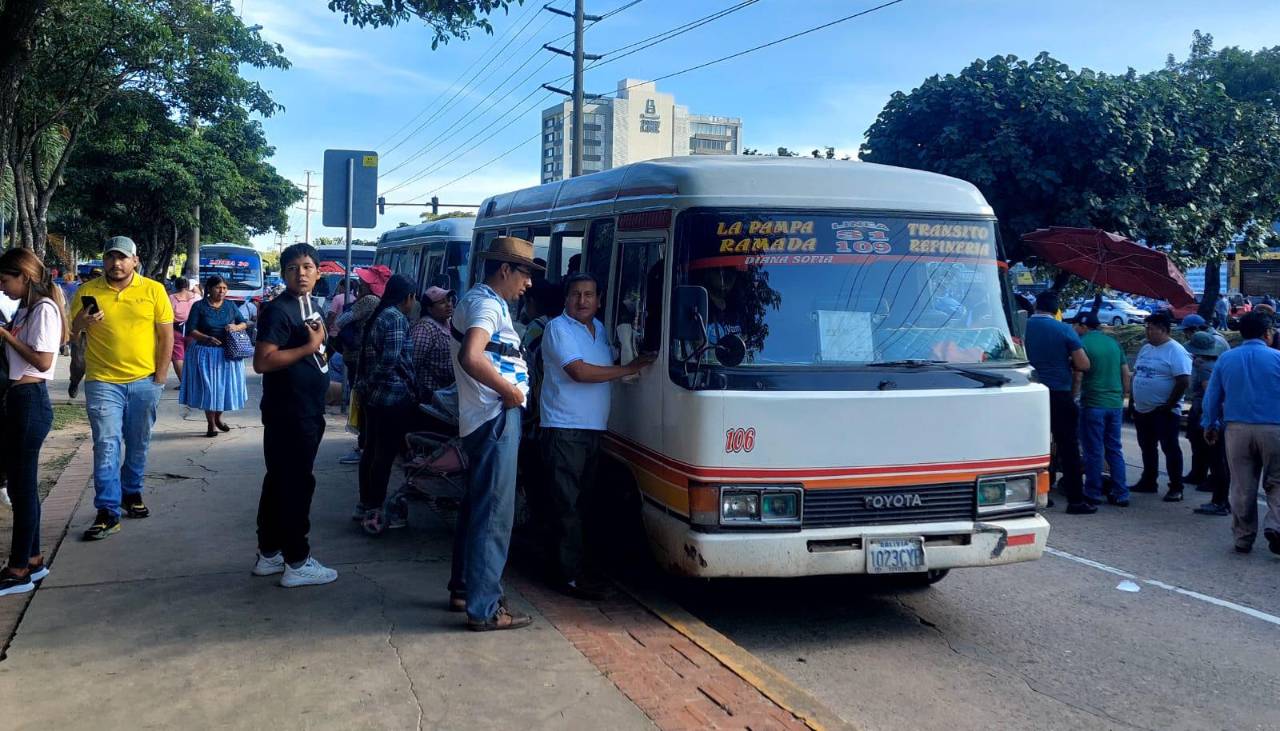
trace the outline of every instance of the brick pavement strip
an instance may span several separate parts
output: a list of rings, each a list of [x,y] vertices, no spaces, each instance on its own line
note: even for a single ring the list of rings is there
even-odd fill
[[[796,731],[824,727],[811,724],[785,710],[712,655],[625,594],[595,604],[577,601],[523,577],[511,577],[518,590],[586,657],[661,729],[673,731],[688,729],[749,729],[753,731]]]
[[[66,534],[69,523],[92,476],[93,464],[93,440],[87,437],[80,445],[52,488],[41,503],[41,524],[40,529],[46,562],[52,567],[58,550]],[[0,661],[2,661],[28,605],[36,592],[29,592],[17,597],[9,597],[0,602]]]

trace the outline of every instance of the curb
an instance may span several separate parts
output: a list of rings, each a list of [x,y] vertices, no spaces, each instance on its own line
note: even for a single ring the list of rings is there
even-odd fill
[[[93,472],[93,439],[87,436],[76,450],[54,486],[41,503],[41,523],[40,528],[46,563],[51,566],[66,535],[71,518],[78,506]],[[0,600],[0,661],[5,660],[7,651],[25,612],[33,597],[39,592],[39,588],[15,600]]]
[[[858,727],[846,721],[816,698],[787,677],[693,615],[673,601],[615,579],[615,583],[626,593],[678,633],[700,647],[740,678],[776,704],[802,721],[813,731],[857,731]]]

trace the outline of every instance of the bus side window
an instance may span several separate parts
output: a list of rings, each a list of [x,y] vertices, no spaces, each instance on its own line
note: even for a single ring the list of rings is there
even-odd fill
[[[585,269],[579,269],[590,274],[596,279],[599,289],[598,299],[602,307],[608,302],[607,295],[609,291],[610,266],[612,261],[615,226],[613,219],[602,219],[592,222],[590,227],[585,254]],[[606,313],[602,312],[600,315],[602,320]]]
[[[547,274],[547,280],[551,282],[558,282],[573,272],[580,271],[580,264],[583,238],[579,232],[562,232],[553,235],[548,253]]]
[[[662,315],[663,261],[661,255],[661,245],[656,241],[623,244],[620,251],[616,300],[614,306],[614,332],[623,355],[622,362],[627,363],[635,354],[658,351],[660,342]]]

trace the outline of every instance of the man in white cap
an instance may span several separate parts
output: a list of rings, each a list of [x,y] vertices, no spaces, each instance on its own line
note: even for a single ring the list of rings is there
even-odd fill
[[[458,389],[460,434],[470,461],[467,491],[457,530],[465,532],[464,551],[453,553],[454,569],[450,584],[451,608],[467,611],[469,629],[480,631],[513,629],[530,625],[531,617],[508,610],[503,601],[501,578],[507,559],[514,518],[516,477],[523,408],[528,397],[528,370],[508,305],[519,298],[532,284],[533,273],[545,269],[534,262],[532,242],[512,237],[498,237],[481,253],[482,280],[461,299],[450,322]]]
[[[129,237],[117,236],[108,240],[103,257],[103,276],[83,283],[71,305],[72,336],[87,333],[85,395],[94,444],[95,521],[83,534],[87,540],[101,540],[119,531],[121,513],[133,519],[148,517],[149,511],[142,501],[147,455],[158,404],[170,366],[174,341],[172,304],[162,284],[138,274],[137,245]]]

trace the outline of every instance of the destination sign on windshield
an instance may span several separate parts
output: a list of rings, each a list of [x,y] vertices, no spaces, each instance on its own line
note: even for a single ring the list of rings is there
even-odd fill
[[[753,265],[861,264],[895,260],[989,262],[995,260],[997,253],[994,225],[991,221],[859,214],[833,215],[813,215],[714,212],[695,214],[685,230],[689,240],[692,266],[696,268]]]

